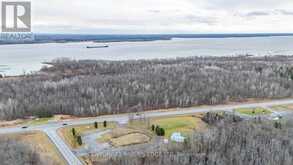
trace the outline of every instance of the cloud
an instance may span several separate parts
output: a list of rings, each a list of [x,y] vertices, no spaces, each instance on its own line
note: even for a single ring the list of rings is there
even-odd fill
[[[158,10],[148,10],[148,12],[155,13],[160,13],[162,11]]]
[[[280,10],[277,10],[275,11],[283,15],[293,15],[293,10],[289,11],[289,10],[278,9]]]
[[[192,22],[193,23],[199,23],[211,25],[215,25],[217,22],[217,18],[215,17],[207,17],[192,15],[187,15],[186,17],[188,21]]]
[[[267,16],[271,14],[270,12],[262,11],[252,11],[254,12],[249,12],[244,15],[248,17],[261,16]]]
[[[218,33],[235,32],[293,32],[293,23],[291,23],[293,12],[293,0],[101,0],[97,1],[89,0],[32,0],[33,30],[36,32],[44,32],[61,33],[65,32],[72,33],[205,33],[214,32]]]

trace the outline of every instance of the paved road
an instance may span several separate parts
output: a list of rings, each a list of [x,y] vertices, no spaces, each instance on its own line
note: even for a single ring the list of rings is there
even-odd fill
[[[109,145],[111,144],[105,143],[98,143],[97,140],[99,138],[103,135],[110,132],[112,130],[97,130],[99,131],[89,133],[84,135],[83,134],[82,140],[84,144],[85,144],[83,148],[78,149],[74,150],[74,153],[79,156],[85,156],[85,155],[97,153],[106,149],[112,146]]]
[[[82,165],[81,161],[73,154],[71,150],[65,143],[58,135],[56,132],[57,130],[53,128],[49,128],[51,129],[45,129],[44,131],[55,145],[68,163],[70,165]]]
[[[51,123],[46,124],[38,126],[30,127],[26,129],[22,129],[21,126],[10,128],[0,128],[0,134],[17,133],[25,132],[30,131],[42,131],[48,135],[51,140],[57,147],[62,155],[68,163],[70,165],[81,165],[81,162],[74,154],[58,135],[56,131],[60,128],[65,127],[62,123],[66,123],[68,125],[77,125],[94,123],[95,121],[102,122],[106,120],[114,122],[125,123],[128,119],[128,114],[123,114],[119,115],[115,115],[101,116],[94,118],[74,120]],[[293,104],[293,99],[286,99],[282,100],[269,101],[260,103],[249,103],[232,105],[209,106],[190,108],[179,108],[175,111],[153,111],[144,113],[146,117],[158,117],[163,116],[180,115],[198,113],[202,112],[215,111],[232,111],[233,109],[240,108],[266,107],[288,104]]]

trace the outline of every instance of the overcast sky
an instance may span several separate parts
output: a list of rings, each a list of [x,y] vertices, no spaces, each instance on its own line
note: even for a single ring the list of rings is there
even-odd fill
[[[32,0],[33,32],[70,33],[93,33],[100,34],[105,33],[109,34],[118,33],[128,34],[159,33],[243,33],[266,32],[293,32],[293,0]]]

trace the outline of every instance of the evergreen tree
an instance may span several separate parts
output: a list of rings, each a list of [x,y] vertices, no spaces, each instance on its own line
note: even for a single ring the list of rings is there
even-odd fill
[[[80,146],[81,145],[83,144],[81,136],[77,136],[77,142]]]
[[[95,121],[94,125],[97,130],[98,127],[98,123],[96,122]]]
[[[160,127],[158,126],[156,126],[155,131],[156,135],[159,135],[160,129]]]
[[[165,132],[164,128],[160,128],[160,136],[165,136]]]
[[[72,128],[71,132],[72,130],[72,135],[75,136],[76,136],[76,132],[75,128]]]

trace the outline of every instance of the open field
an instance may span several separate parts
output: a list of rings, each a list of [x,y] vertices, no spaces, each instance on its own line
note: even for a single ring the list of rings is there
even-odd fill
[[[22,141],[28,144],[29,144],[37,150],[41,155],[46,157],[55,162],[59,165],[65,165],[66,163],[65,161],[59,153],[59,152],[56,147],[52,144],[48,137],[44,133],[40,132],[26,132],[28,133],[11,134],[7,135],[1,135],[10,139],[14,139],[18,141]]]
[[[135,120],[130,122],[129,125],[130,128],[134,128],[151,130],[151,125],[159,126],[165,129],[165,138],[169,138],[173,132],[180,132],[186,135],[187,133],[188,135],[191,131],[195,129],[200,130],[205,129],[206,125],[201,119],[202,115],[201,113],[197,113],[199,114],[191,115],[183,115],[164,117],[152,118],[148,120]]]
[[[259,107],[255,107],[257,108],[241,108],[235,109],[235,112],[237,112],[241,114],[253,116],[258,115],[268,115],[272,113],[272,112],[266,109]]]
[[[75,128],[77,136],[78,135],[82,135],[82,134],[97,130],[94,126],[94,122],[93,124],[89,124],[76,126],[72,126],[63,128],[59,130],[58,131],[58,132],[61,136],[66,142],[70,147],[75,149],[80,147],[77,142],[75,137],[73,136],[72,132],[72,128]],[[103,126],[103,123],[98,123],[98,129],[101,130],[105,129],[114,128],[116,127],[116,123],[110,122],[108,122],[106,127]]]
[[[286,104],[288,105],[284,105],[272,106],[271,108],[277,111],[293,111],[293,104]]]
[[[173,132],[179,132],[183,134],[184,135],[186,135],[192,132],[192,130],[197,129],[202,129],[205,127],[205,123],[199,118],[194,116],[174,116],[176,117],[171,117],[157,118],[151,119],[151,125],[160,126],[160,127],[165,129],[165,137],[169,139]]]

